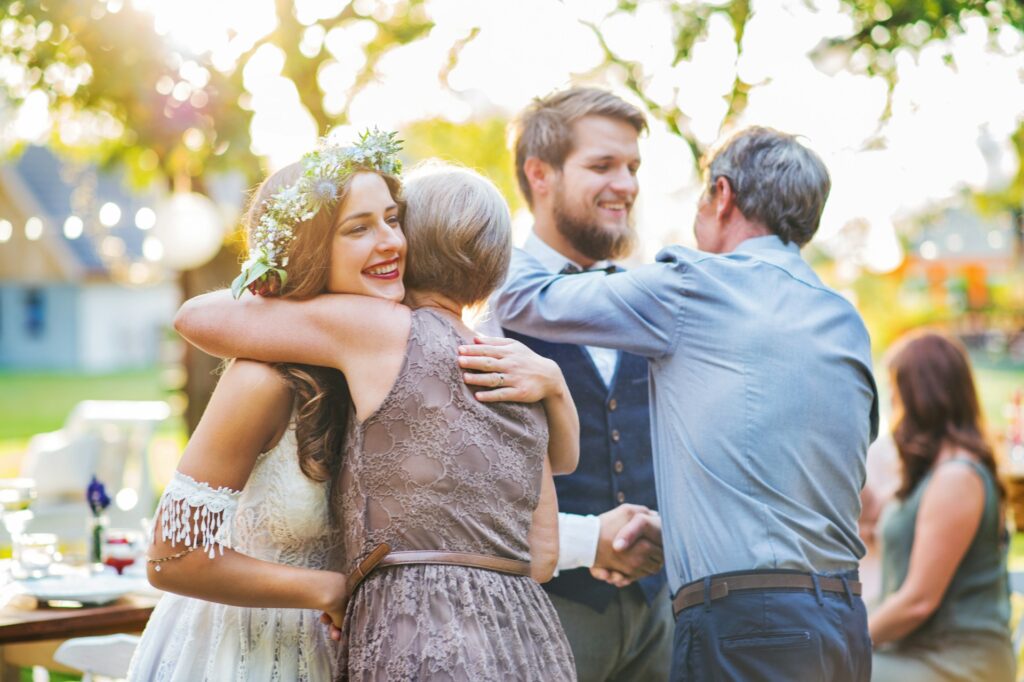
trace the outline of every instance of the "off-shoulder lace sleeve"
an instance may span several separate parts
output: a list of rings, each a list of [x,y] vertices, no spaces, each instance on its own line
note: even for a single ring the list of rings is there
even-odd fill
[[[198,482],[186,474],[176,471],[165,490],[158,511],[160,517],[162,540],[171,542],[172,548],[179,542],[192,549],[201,548],[212,559],[217,548],[223,553],[241,492],[225,487],[213,488],[204,482]]]

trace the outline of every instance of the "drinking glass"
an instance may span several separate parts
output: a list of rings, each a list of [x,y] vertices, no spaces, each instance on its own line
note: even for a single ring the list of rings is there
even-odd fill
[[[0,519],[11,538],[13,559],[11,566],[12,575],[18,576],[26,573],[25,569],[20,564],[18,548],[28,522],[34,517],[29,508],[37,496],[35,480],[27,478],[14,478],[12,479],[0,479]]]
[[[144,537],[141,532],[130,529],[108,529],[104,537],[103,546],[103,563],[114,568],[121,575],[125,568],[135,563],[145,552]]]
[[[13,558],[12,567],[12,575],[16,578],[40,578],[49,575],[51,566],[62,558],[58,551],[58,539],[56,535],[51,533],[21,533],[13,538],[12,549]]]

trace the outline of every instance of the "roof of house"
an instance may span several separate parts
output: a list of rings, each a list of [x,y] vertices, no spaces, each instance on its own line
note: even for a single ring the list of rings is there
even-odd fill
[[[152,206],[154,199],[153,193],[135,193],[126,188],[121,172],[100,172],[95,166],[72,167],[66,164],[45,147],[29,146],[13,165],[13,171],[22,185],[31,195],[29,205],[34,205],[44,223],[44,229],[52,238],[44,242],[54,246],[54,236],[86,272],[94,274],[107,273],[107,268],[98,251],[100,239],[107,233],[122,238],[129,258],[140,259],[145,233],[134,225],[134,216],[142,206]],[[90,215],[78,216],[88,224],[98,225],[97,211],[104,203],[113,202],[121,208],[121,218],[117,225],[97,231],[86,229],[79,237],[72,239],[64,235],[63,224],[72,213],[72,194],[78,184],[95,182],[94,194],[88,203]]]

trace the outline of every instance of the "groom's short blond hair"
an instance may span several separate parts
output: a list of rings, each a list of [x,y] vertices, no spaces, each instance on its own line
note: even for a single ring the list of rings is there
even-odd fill
[[[514,121],[512,130],[517,179],[521,191],[528,204],[532,207],[532,194],[524,168],[526,160],[534,156],[557,170],[561,169],[566,159],[575,147],[572,131],[573,124],[580,119],[590,116],[598,116],[625,122],[634,128],[638,135],[647,129],[646,117],[639,108],[606,90],[589,87],[574,87],[534,100]]]

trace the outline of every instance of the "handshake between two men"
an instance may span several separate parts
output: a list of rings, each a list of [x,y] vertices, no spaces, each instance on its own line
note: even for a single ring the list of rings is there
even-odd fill
[[[662,542],[661,521],[657,512],[645,506],[625,503],[600,515],[601,529],[594,564],[590,570],[593,577],[607,582],[619,588],[625,587],[639,579],[658,572],[664,563]]]

